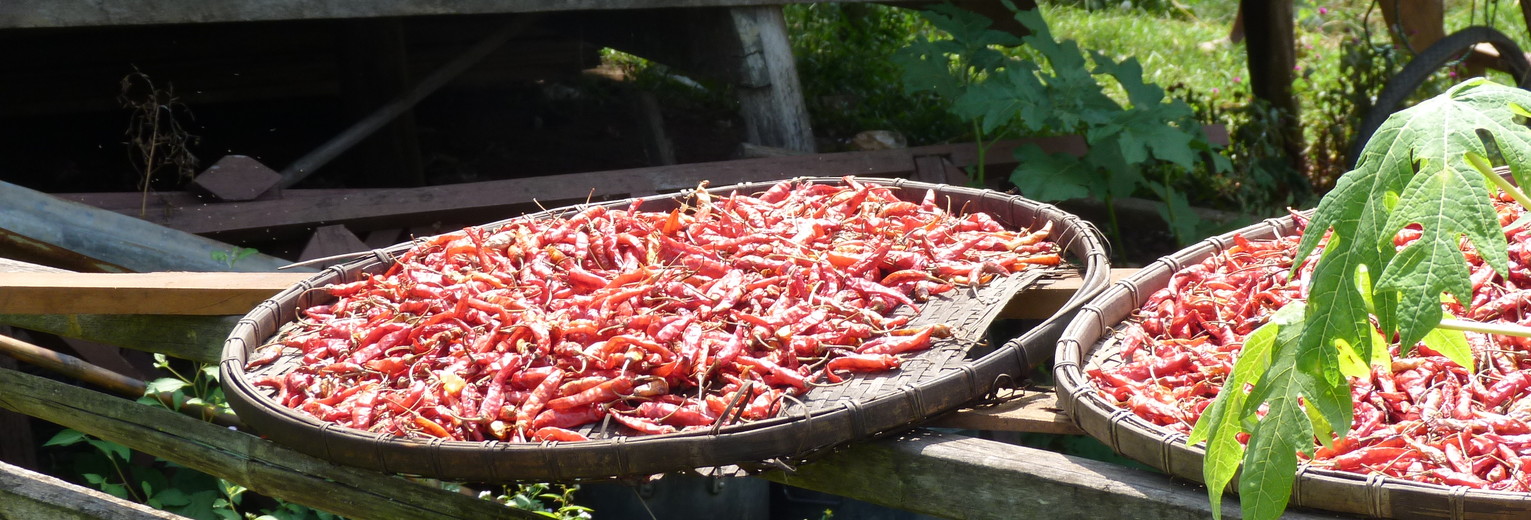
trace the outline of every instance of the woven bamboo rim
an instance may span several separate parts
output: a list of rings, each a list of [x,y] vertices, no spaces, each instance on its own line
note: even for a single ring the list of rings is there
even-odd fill
[[[713,433],[705,431],[634,437],[614,436],[573,443],[520,443],[426,440],[363,432],[320,421],[276,403],[266,392],[253,386],[244,368],[248,355],[295,317],[298,309],[321,303],[328,296],[312,288],[355,280],[365,273],[381,271],[412,244],[406,243],[375,251],[361,259],[330,268],[260,304],[239,322],[225,343],[220,366],[229,403],[248,426],[275,441],[333,462],[390,472],[472,482],[570,481],[693,470],[751,471],[782,466],[782,460],[798,460],[843,443],[903,428],[992,392],[1044,357],[1069,315],[1108,283],[1109,267],[1102,239],[1091,225],[1052,206],[993,191],[892,179],[857,179],[861,182],[890,186],[902,198],[918,201],[931,188],[955,209],[988,212],[1001,223],[1018,229],[1052,221],[1052,240],[1064,248],[1065,258],[1081,266],[1084,284],[1061,311],[1028,334],[992,349],[987,342],[975,342],[1013,295],[1045,272],[1022,273],[972,294],[961,290],[958,298],[926,302],[916,320],[941,320],[953,325],[955,336],[906,361],[901,371],[855,376],[850,384],[816,389],[773,419],[724,427]],[[763,192],[776,182],[743,184],[707,189],[716,195]],[[644,210],[669,209],[679,204],[673,195],[645,197]],[[586,205],[519,217],[542,218],[579,212]],[[839,178],[799,178],[814,183],[841,183]],[[599,204],[625,208],[632,199]],[[485,225],[491,229],[509,220]]]
[[[1118,348],[1116,341],[1120,326],[1152,293],[1168,285],[1172,275],[1232,246],[1235,233],[1251,239],[1267,239],[1294,232],[1297,226],[1291,217],[1270,220],[1206,240],[1159,260],[1109,287],[1086,305],[1068,325],[1057,344],[1054,368],[1059,405],[1080,428],[1118,453],[1180,477],[1202,482],[1203,446],[1186,446],[1184,435],[1150,423],[1100,397],[1099,389],[1083,372],[1093,364],[1110,363]],[[1422,483],[1375,475],[1370,476],[1305,466],[1299,467],[1290,505],[1381,518],[1506,519],[1531,519],[1531,494],[1473,489],[1465,487]],[[1237,477],[1228,489],[1237,492]]]

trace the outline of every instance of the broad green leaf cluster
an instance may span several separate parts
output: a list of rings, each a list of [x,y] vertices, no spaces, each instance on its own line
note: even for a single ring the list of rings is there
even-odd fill
[[[1495,184],[1490,159],[1509,166],[1518,183],[1525,185],[1525,167],[1531,157],[1531,130],[1526,125],[1531,92],[1475,78],[1389,118],[1368,143],[1356,169],[1340,178],[1334,190],[1321,200],[1299,244],[1296,258],[1305,258],[1323,246],[1312,274],[1307,305],[1285,307],[1249,338],[1229,380],[1195,426],[1189,442],[1208,442],[1204,470],[1214,508],[1243,461],[1239,489],[1244,516],[1254,519],[1279,518],[1291,493],[1299,452],[1312,455],[1316,440],[1324,445],[1346,435],[1354,417],[1347,375],[1361,375],[1347,363],[1386,361],[1387,338],[1394,338],[1404,351],[1421,341],[1466,368],[1474,365],[1462,332],[1440,329],[1443,297],[1471,300],[1472,288],[1467,264],[1460,249],[1465,238],[1499,274],[1507,273],[1506,241],[1489,197]],[[1399,250],[1393,242],[1396,235],[1410,225],[1422,226],[1422,237]],[[1250,433],[1247,448],[1234,439],[1239,432]]]
[[[1182,243],[1203,235],[1185,194],[1175,188],[1176,182],[1205,161],[1215,171],[1228,171],[1230,164],[1207,139],[1188,104],[1168,97],[1162,88],[1144,81],[1142,68],[1134,57],[1118,61],[1099,52],[1087,53],[1071,41],[1055,39],[1038,10],[1018,11],[1014,17],[1031,32],[1020,38],[991,28],[989,18],[948,5],[935,5],[924,15],[950,39],[920,39],[894,57],[904,70],[904,87],[911,92],[932,92],[952,101],[955,114],[972,124],[981,149],[1003,137],[1055,135],[1082,135],[1089,146],[1083,157],[1049,152],[1031,144],[1015,151],[1019,165],[1009,178],[1028,198],[1051,201],[1090,197],[1110,203],[1141,191],[1154,194],[1161,202],[1160,212]]]

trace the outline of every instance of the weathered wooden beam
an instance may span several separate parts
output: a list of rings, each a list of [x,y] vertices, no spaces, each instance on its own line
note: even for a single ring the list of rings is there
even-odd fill
[[[918,429],[881,440],[851,444],[788,473],[777,471],[762,475],[769,480],[900,509],[947,518],[1004,519],[1023,517],[1044,517],[1054,520],[1121,518],[1144,520],[1210,518],[1211,511],[1204,487],[1158,474],[1063,454],[991,441]],[[1235,500],[1224,500],[1222,518],[1242,518]],[[1308,519],[1333,518],[1289,509],[1284,518]]]
[[[120,520],[184,520],[185,517],[158,510],[97,491],[74,485],[54,477],[0,462],[0,518],[69,519],[92,520],[108,518]]]
[[[1049,391],[1035,391],[997,404],[963,408],[927,421],[924,426],[932,427],[992,431],[1070,435],[1085,435],[1084,431],[1077,426],[1057,406],[1056,395]]]
[[[262,254],[248,256],[233,264],[215,259],[213,253],[233,249],[228,244],[157,225],[136,218],[59,199],[41,192],[6,182],[0,182],[0,224],[0,251],[16,250],[29,255],[45,257],[67,255],[85,264],[86,270],[110,272],[137,271],[273,271],[288,261]]]
[[[410,227],[435,221],[485,223],[557,205],[670,192],[693,187],[705,180],[716,186],[751,181],[766,181],[808,176],[908,177],[914,168],[915,157],[942,156],[959,168],[978,162],[977,148],[969,143],[877,151],[830,153],[702,163],[556,175],[401,189],[321,190],[283,190],[283,199],[211,204],[173,193],[162,194],[169,203],[152,207],[142,219],[174,229],[225,240],[292,238],[303,237],[320,225],[344,224],[359,232],[394,227]],[[1051,152],[1084,154],[1084,140],[1076,136],[1022,139],[993,143],[984,161],[996,168],[1014,164],[1013,148],[1032,142]],[[79,194],[65,194],[70,200],[85,200],[114,205],[116,211],[138,215],[137,206],[121,207],[128,197]]]
[[[1009,319],[1048,319],[1061,308],[1083,285],[1083,279],[1076,273],[1068,273],[1063,276],[1054,278],[1045,277],[1008,302],[998,317]],[[1108,283],[1115,283],[1131,275],[1137,269],[1125,268],[1114,268],[1110,270]]]
[[[248,273],[202,273],[180,272],[128,273],[0,273],[0,314],[158,314],[181,315],[244,315],[262,301],[308,277],[312,273],[274,272]]]
[[[254,436],[162,410],[13,370],[0,370],[0,408],[5,408],[69,427],[245,486],[262,495],[283,499],[353,518],[459,519],[464,518],[543,518],[533,514],[469,496],[411,482],[388,474],[337,465],[281,447]]]
[[[644,9],[682,7],[717,7],[809,3],[817,0],[546,0],[462,0],[446,3],[405,0],[383,0],[357,3],[347,2],[330,3],[305,0],[268,0],[257,2],[210,3],[199,0],[147,0],[130,6],[113,3],[47,0],[12,0],[0,6],[0,28],[59,27],[235,22],[410,16],[494,14],[502,13]],[[839,0],[843,2],[869,2],[882,0]]]
[[[0,335],[0,352],[21,361],[97,387],[122,397],[133,399],[145,396],[149,386],[145,381],[114,372],[75,357],[25,342],[7,335]],[[179,402],[172,392],[155,392],[147,395],[155,398],[166,406],[191,416],[200,418],[221,426],[232,427],[242,425],[237,417],[230,413],[206,404],[190,402]]]
[[[222,345],[241,316],[185,316],[146,314],[0,314],[0,324],[71,338],[77,338],[140,351],[162,353],[172,357],[211,364],[219,363]]]

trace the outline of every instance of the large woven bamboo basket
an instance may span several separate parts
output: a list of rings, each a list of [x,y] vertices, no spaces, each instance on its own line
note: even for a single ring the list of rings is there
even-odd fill
[[[1124,321],[1154,292],[1168,285],[1172,275],[1232,246],[1235,233],[1253,240],[1292,234],[1297,229],[1293,218],[1273,219],[1201,242],[1160,260],[1109,287],[1081,309],[1064,331],[1057,345],[1054,368],[1059,404],[1082,429],[1123,455],[1178,476],[1202,482],[1204,447],[1186,445],[1186,436],[1151,423],[1101,397],[1098,388],[1084,372],[1092,366],[1108,367],[1121,363],[1118,334]],[[1299,468],[1289,505],[1383,518],[1508,519],[1531,519],[1531,494],[1452,487],[1303,466]],[[1237,491],[1236,478],[1229,490]]]
[[[829,447],[911,425],[986,394],[1047,355],[1068,316],[1108,283],[1109,268],[1101,238],[1089,224],[1056,208],[998,192],[893,179],[857,179],[891,187],[901,198],[917,201],[933,189],[955,210],[987,212],[1002,224],[1019,229],[1053,222],[1052,240],[1063,247],[1068,269],[1023,271],[977,291],[951,291],[955,296],[925,302],[914,322],[946,322],[956,334],[906,361],[901,369],[885,373],[858,375],[845,384],[815,389],[774,418],[707,431],[628,437],[585,428],[593,440],[567,443],[521,443],[426,440],[369,433],[323,422],[276,403],[268,391],[250,383],[260,373],[282,374],[296,366],[293,359],[280,360],[249,374],[245,370],[247,357],[304,308],[329,301],[329,295],[313,288],[352,281],[384,270],[412,244],[400,244],[326,270],[262,303],[240,321],[224,345],[221,367],[229,402],[245,423],[272,440],[333,462],[385,471],[462,481],[499,482],[522,480],[567,481],[693,470],[736,473],[773,466],[774,462],[798,460]],[[1065,307],[1042,326],[997,348],[980,339],[999,311],[1020,291],[1043,276],[1059,275],[1064,271],[1077,272],[1085,281]],[[775,182],[742,184],[708,189],[714,194],[759,193]],[[680,204],[677,196],[656,196],[645,199],[644,210],[668,210]],[[547,218],[581,211],[585,205],[517,218]],[[811,178],[798,181],[841,183],[838,178]],[[625,208],[632,200],[601,203]],[[509,220],[483,226],[491,231]]]

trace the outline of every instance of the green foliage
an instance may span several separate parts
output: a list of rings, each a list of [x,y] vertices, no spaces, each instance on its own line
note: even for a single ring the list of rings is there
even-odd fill
[[[792,4],[783,7],[806,105],[816,136],[843,139],[865,130],[894,130],[905,136],[910,143],[926,144],[946,142],[962,138],[967,131],[966,125],[949,112],[949,102],[931,93],[908,94],[901,87],[900,68],[887,58],[933,28],[913,10],[868,3],[820,3],[816,4]],[[833,150],[841,143],[820,143],[824,150]]]
[[[921,38],[894,57],[904,70],[904,87],[911,92],[932,92],[952,101],[953,111],[972,125],[981,153],[995,140],[1026,135],[1082,135],[1090,148],[1083,157],[1049,152],[1031,144],[1015,151],[1020,165],[1009,178],[1025,196],[1048,201],[1091,196],[1105,201],[1110,212],[1112,200],[1145,191],[1161,200],[1160,212],[1180,241],[1189,242],[1202,236],[1199,220],[1191,213],[1188,199],[1178,186],[1191,170],[1205,165],[1218,172],[1229,170],[1230,164],[1206,138],[1190,107],[1181,100],[1167,98],[1165,90],[1144,80],[1141,66],[1134,57],[1118,61],[1098,52],[1087,55],[1072,41],[1054,39],[1038,10],[1016,12],[1016,17],[1031,33],[1021,39],[991,28],[990,19],[946,4],[928,10],[924,16],[950,39]],[[981,166],[975,176],[980,184],[987,180]],[[1120,237],[1111,211],[1113,235]],[[1011,57],[1025,53],[1027,60]],[[1124,100],[1113,97],[1119,91]]]
[[[1311,453],[1314,439],[1326,444],[1347,434],[1353,419],[1347,376],[1356,360],[1385,361],[1386,338],[1397,337],[1403,351],[1422,341],[1471,371],[1474,360],[1461,332],[1440,329],[1442,296],[1467,297],[1471,291],[1468,268],[1459,247],[1465,237],[1492,268],[1507,273],[1506,243],[1488,193],[1498,183],[1485,158],[1497,157],[1509,165],[1518,182],[1524,182],[1531,159],[1531,128],[1525,127],[1531,93],[1475,78],[1389,118],[1367,144],[1356,170],[1345,174],[1321,201],[1299,244],[1297,258],[1305,258],[1323,242],[1305,306],[1288,306],[1252,335],[1228,382],[1194,427],[1189,442],[1208,442],[1204,471],[1214,506],[1242,458],[1241,497],[1244,516],[1254,519],[1277,518],[1285,507],[1295,476],[1297,452]],[[1392,241],[1400,229],[1421,224],[1422,237],[1399,250]],[[1247,450],[1234,439],[1241,430],[1250,434]]]
[[[1331,188],[1339,176],[1349,170],[1349,153],[1356,130],[1373,107],[1373,100],[1387,81],[1400,70],[1407,57],[1391,43],[1384,31],[1373,31],[1358,12],[1333,12],[1311,18],[1320,18],[1333,36],[1345,44],[1332,51],[1332,62],[1312,60],[1313,64],[1305,68],[1294,85],[1294,91],[1304,96],[1304,128],[1310,147],[1310,176],[1314,189],[1323,192]],[[1446,85],[1437,88],[1427,87],[1422,90],[1440,93]]]
[[[112,495],[190,518],[213,520],[329,520],[340,518],[332,514],[289,502],[262,497],[259,505],[242,508],[246,487],[157,458],[148,466],[132,464],[132,451],[124,445],[91,437],[77,430],[63,429],[43,446],[66,447],[84,443],[93,449],[84,453],[65,454],[73,461],[73,470],[84,482]],[[146,395],[138,399],[141,404],[177,409],[187,405],[201,405],[215,411],[228,412],[228,406],[220,386],[218,366],[198,364],[187,366],[156,353],[154,366],[171,375],[147,383]],[[560,520],[589,520],[592,510],[572,503],[573,495],[579,486],[558,486],[555,490],[550,484],[534,483],[504,488],[500,494],[480,493],[480,497]],[[154,394],[169,394],[171,403],[166,403]],[[444,483],[445,488],[461,487],[456,484]]]
[[[199,364],[178,368],[165,354],[154,353],[155,367],[171,375],[147,382],[145,395],[139,398],[137,402],[148,405],[164,407],[176,411],[187,405],[207,407],[212,412],[231,413],[219,383],[219,371],[217,365]],[[172,403],[165,403],[156,396],[162,394],[169,394]],[[191,376],[185,375],[180,371],[187,371]]]
[[[131,464],[131,450],[120,444],[91,437],[75,430],[65,429],[46,442],[44,446],[68,447],[83,442],[92,447],[96,456],[78,456],[74,458],[74,465],[81,479],[104,492],[123,499],[139,502],[154,508],[195,519],[234,520],[245,518],[239,510],[246,488],[160,459],[151,467]],[[335,517],[326,513],[315,512],[306,516],[280,516],[281,520],[307,518],[326,520]]]
[[[216,250],[211,252],[210,256],[212,260],[226,264],[231,270],[236,263],[248,257],[260,253],[257,249],[245,247],[235,246],[228,251]]]
[[[484,491],[479,492],[479,498],[495,501],[514,508],[537,513],[543,516],[560,520],[589,520],[592,516],[592,509],[576,505],[573,501],[573,496],[579,489],[578,485],[562,485],[554,486],[543,482],[502,487],[499,493]]]

